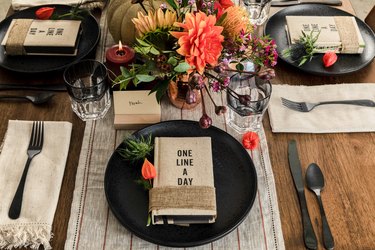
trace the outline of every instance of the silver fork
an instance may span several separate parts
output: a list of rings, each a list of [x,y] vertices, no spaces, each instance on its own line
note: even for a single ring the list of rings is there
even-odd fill
[[[17,189],[9,210],[8,215],[11,219],[16,219],[19,217],[21,209],[24,189],[26,178],[30,163],[34,156],[40,153],[42,149],[43,145],[44,137],[44,122],[40,121],[33,121],[32,131],[29,144],[27,151],[28,158],[23,171],[22,176]]]
[[[284,106],[290,109],[301,112],[308,112],[315,108],[316,106],[330,104],[345,104],[363,106],[371,107],[375,107],[375,102],[371,100],[366,99],[354,100],[350,100],[330,101],[316,103],[300,102],[291,101],[282,97],[281,96],[282,103]]]

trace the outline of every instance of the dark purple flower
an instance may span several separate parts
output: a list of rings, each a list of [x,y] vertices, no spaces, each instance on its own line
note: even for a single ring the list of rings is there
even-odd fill
[[[207,114],[203,114],[199,121],[199,124],[201,128],[205,129],[209,128],[212,124],[212,120]]]
[[[226,113],[227,109],[225,106],[215,106],[215,111],[216,115],[220,115]]]
[[[194,91],[189,88],[189,90],[187,91],[185,100],[187,104],[191,104],[196,103],[197,99],[196,94]]]

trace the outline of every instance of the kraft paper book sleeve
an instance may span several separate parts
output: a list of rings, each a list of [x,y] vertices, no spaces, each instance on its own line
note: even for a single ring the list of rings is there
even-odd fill
[[[155,137],[154,162],[157,174],[153,182],[153,187],[149,193],[149,211],[150,209],[153,224],[180,224],[211,223],[215,222],[216,214],[216,199],[214,183],[211,137]]]
[[[296,43],[302,35],[302,31],[307,35],[313,32],[313,36],[319,34],[318,38],[315,44],[317,51],[324,54],[328,50],[334,50],[338,53],[353,54],[359,54],[363,52],[365,44],[355,19],[353,16],[286,16],[286,30],[290,44]]]
[[[81,20],[46,20],[24,19],[13,19],[3,39],[1,44],[5,49],[7,55],[56,55],[73,56],[77,54],[77,47],[78,47],[81,30]]]

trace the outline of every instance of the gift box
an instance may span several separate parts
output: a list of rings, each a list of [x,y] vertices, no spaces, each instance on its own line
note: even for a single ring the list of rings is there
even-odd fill
[[[136,90],[132,91],[113,91],[114,107],[114,124],[116,129],[138,129],[155,123],[160,122],[161,116],[161,109],[159,104],[156,99],[155,92],[150,94],[150,90]]]
[[[3,39],[1,44],[5,49],[7,55],[56,55],[73,56],[77,54],[77,50],[80,34],[81,21],[77,20],[45,20],[23,19],[13,19]]]
[[[174,224],[178,225],[199,224],[214,223],[217,215],[216,204],[216,197],[214,183],[211,137],[155,137],[154,152],[154,164],[157,174],[153,181],[153,187],[149,192],[149,208],[153,224]]]
[[[288,34],[289,44],[295,44],[300,38],[303,32],[308,35],[313,31],[313,35],[319,34],[317,41],[315,43],[315,47],[318,53],[324,53],[328,50],[333,50],[337,53],[355,54],[359,54],[363,52],[365,45],[365,43],[360,32],[356,21],[353,16],[286,16],[286,30]]]

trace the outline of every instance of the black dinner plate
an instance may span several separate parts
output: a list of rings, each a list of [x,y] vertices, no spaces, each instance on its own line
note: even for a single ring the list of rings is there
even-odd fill
[[[3,46],[0,46],[0,66],[9,70],[24,73],[38,73],[54,71],[63,69],[69,65],[87,56],[90,52],[94,50],[100,38],[100,28],[95,18],[91,14],[86,16],[81,25],[82,31],[78,47],[78,51],[76,56],[7,56]],[[0,24],[0,42],[2,41],[12,20],[21,18],[28,18],[35,19],[35,11],[43,6],[36,6],[17,12],[3,20]],[[44,6],[55,7],[55,14],[65,14],[73,7],[65,5],[42,5]]]
[[[282,51],[289,47],[287,36],[285,28],[286,23],[285,16],[354,16],[346,12],[326,5],[312,4],[300,4],[302,5],[291,6],[281,10],[271,17],[268,21],[265,28],[265,33],[275,39],[277,46],[277,50],[279,54],[279,58],[283,61],[301,70],[312,74],[328,76],[347,74],[360,70],[369,64],[373,59],[375,55],[375,37],[374,33],[368,25],[361,20],[355,17],[357,23],[361,34],[366,44],[363,54],[339,54],[337,62],[332,67],[325,68],[322,61],[323,54],[316,54],[312,60],[301,66],[298,66],[299,62],[293,62],[290,58],[282,57]]]
[[[205,244],[221,238],[236,228],[245,218],[251,209],[256,195],[257,185],[257,177],[255,168],[249,155],[239,142],[227,133],[213,126],[208,129],[200,129],[198,122],[178,120],[158,123],[142,129],[133,134],[137,137],[151,134],[153,138],[157,136],[174,137],[191,137],[210,136],[212,140],[213,159],[217,206],[217,221],[212,224],[191,225],[187,227],[172,225],[155,225],[146,227],[148,204],[148,194],[141,185],[134,183],[140,176],[141,163],[136,166],[131,166],[115,151],[111,157],[107,166],[104,183],[105,187],[105,192],[109,206],[114,214],[122,225],[139,237],[152,243],[172,247],[190,247]],[[125,144],[121,144],[118,148],[123,148]]]

